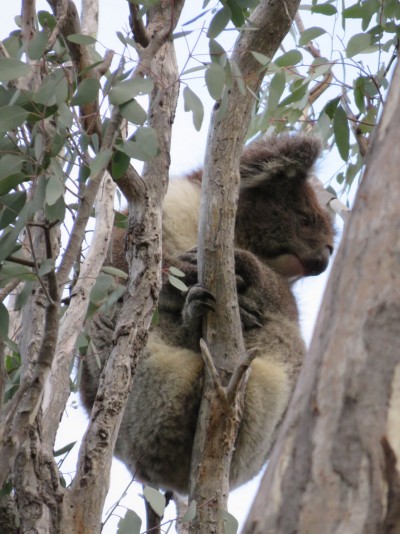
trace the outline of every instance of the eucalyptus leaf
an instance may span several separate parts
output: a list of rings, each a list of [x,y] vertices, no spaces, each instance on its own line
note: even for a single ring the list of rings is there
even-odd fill
[[[145,498],[150,505],[153,510],[157,515],[161,517],[163,516],[166,504],[165,496],[155,489],[149,486],[145,486],[143,492]]]
[[[338,149],[340,155],[342,159],[346,162],[348,161],[350,146],[350,141],[349,136],[350,136],[348,120],[347,115],[342,106],[338,106],[335,113],[333,124],[335,139]]]
[[[186,111],[192,111],[192,116],[194,127],[198,132],[201,128],[202,123],[204,116],[204,109],[203,104],[199,97],[187,86],[183,89],[184,109]]]
[[[111,169],[111,173],[114,180],[117,180],[123,176],[128,168],[130,163],[130,158],[124,153],[117,149],[112,156]]]
[[[187,286],[183,281],[176,277],[172,275],[168,275],[168,279],[172,286],[173,286],[183,292],[187,292],[188,291],[188,287]]]
[[[54,457],[60,456],[70,452],[77,442],[78,441],[74,441],[70,443],[59,449],[54,451],[53,453]]]
[[[208,37],[213,39],[217,37],[227,26],[231,19],[231,10],[225,6],[217,12],[211,20],[207,34]]]
[[[154,84],[152,80],[148,78],[143,78],[139,77],[131,80],[127,80],[120,83],[114,86],[111,90],[109,96],[109,100],[111,104],[116,105],[120,105],[131,100],[136,96],[150,93],[153,90]]]
[[[225,83],[225,70],[219,65],[213,63],[213,64],[208,65],[205,75],[205,79],[207,88],[210,95],[214,100],[220,100],[221,98]]]
[[[48,29],[52,30],[55,28],[56,24],[56,20],[54,16],[49,12],[44,10],[40,10],[37,14],[38,20],[43,29]]]
[[[101,271],[107,274],[121,278],[125,280],[129,279],[128,278],[128,274],[121,270],[117,268],[110,266],[103,266]]]
[[[24,161],[24,158],[20,155],[8,154],[4,154],[0,159],[0,179],[1,181],[5,178],[20,172]]]
[[[219,512],[224,522],[224,528],[225,534],[237,534],[239,525],[237,520],[233,515],[226,511],[222,510]]]
[[[45,215],[49,222],[52,223],[56,221],[63,221],[65,217],[66,206],[65,204],[64,197],[60,196],[53,205],[45,204]]]
[[[117,530],[117,534],[140,534],[142,521],[140,517],[133,510],[127,509],[125,516],[118,521]]]
[[[271,62],[271,59],[267,56],[263,54],[258,52],[252,51],[251,53],[253,56],[261,65],[266,66]]]
[[[96,39],[93,37],[89,35],[81,34],[71,34],[66,38],[71,42],[76,44],[85,45],[92,45],[96,43]]]
[[[189,505],[184,515],[181,520],[183,523],[191,521],[196,517],[197,509],[197,504],[195,500],[191,500]]]
[[[209,43],[209,48],[210,58],[213,63],[216,63],[222,66],[225,66],[227,60],[227,56],[226,52],[222,46],[215,40],[210,38]]]
[[[14,105],[6,106],[0,108],[0,133],[5,133],[18,127],[22,125],[28,116],[28,112],[24,109],[18,106]],[[1,72],[1,65],[0,70]]]
[[[79,85],[76,92],[71,101],[71,105],[76,106],[81,106],[90,103],[94,101],[98,98],[98,92],[100,89],[100,81],[96,78],[85,78]]]
[[[137,125],[143,125],[147,118],[147,114],[143,107],[135,100],[133,99],[121,105],[120,109],[122,116],[130,122]]]
[[[9,320],[9,316],[8,311],[5,305],[1,302],[0,303],[0,338],[5,339],[9,338],[8,337]]]
[[[6,58],[2,57],[0,60],[0,82],[8,82],[10,81],[26,75],[31,71],[31,67],[25,63],[17,59],[11,58]]]
[[[159,151],[157,137],[155,131],[149,127],[139,127],[135,133],[133,140],[125,141],[120,149],[128,155],[129,157],[144,161],[150,160],[157,155]]]
[[[104,149],[96,155],[94,159],[93,158],[89,165],[91,178],[95,176],[102,171],[106,169],[109,161],[111,157],[112,153],[111,149]]]
[[[274,60],[275,64],[279,66],[280,67],[286,67],[295,65],[299,63],[303,60],[303,57],[300,51],[298,50],[293,49],[285,53],[279,57]]]
[[[46,191],[45,195],[46,203],[51,206],[55,204],[59,197],[63,196],[64,192],[64,185],[62,181],[58,177],[51,175],[48,179],[46,187]]]
[[[350,58],[366,50],[370,46],[371,42],[371,34],[361,33],[352,36],[349,40],[346,49],[346,57]]]
[[[305,46],[311,41],[326,33],[326,32],[327,31],[322,28],[318,27],[312,27],[307,29],[302,32],[299,41],[299,45],[301,46]]]
[[[329,3],[324,3],[326,4],[317,4],[312,6],[311,11],[313,13],[315,13],[330,16],[334,15],[338,12],[337,11],[336,7]]]
[[[15,221],[26,202],[26,192],[22,191],[18,191],[9,193],[0,197],[0,205],[4,205],[0,213],[0,229],[5,228],[10,224]]]
[[[39,60],[44,54],[47,46],[48,40],[48,33],[45,31],[40,31],[35,33],[32,39],[28,42],[27,51],[29,58],[33,60]]]
[[[178,278],[184,277],[186,276],[184,272],[181,271],[181,270],[174,266],[170,266],[169,268],[169,272],[176,277],[180,277]]]

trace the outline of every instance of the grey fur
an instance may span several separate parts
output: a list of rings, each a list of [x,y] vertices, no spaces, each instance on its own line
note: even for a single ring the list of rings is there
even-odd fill
[[[309,176],[320,149],[319,143],[314,137],[285,135],[257,141],[244,150],[241,166],[241,187],[235,231],[236,245],[247,250],[237,250],[235,256],[241,317],[246,348],[261,347],[253,365],[246,392],[244,410],[231,469],[231,488],[244,483],[258,472],[267,458],[278,427],[286,410],[304,355],[304,345],[299,331],[297,309],[288,280],[320,273],[326,268],[332,247],[333,231],[331,215],[319,204]],[[190,291],[186,298],[169,284],[164,284],[160,296],[160,325],[152,329],[144,355],[137,366],[133,388],[124,416],[116,447],[116,454],[142,482],[183,493],[187,493],[191,451],[202,387],[203,364],[198,347],[202,312],[212,305],[212,297],[196,285],[197,271],[191,254],[175,259],[196,237],[187,228],[197,228],[198,213],[196,209],[201,173],[197,172],[181,183],[187,197],[165,203],[164,244],[168,257],[175,256],[174,262],[185,272]],[[90,321],[89,332],[102,360],[109,354],[119,304],[107,315],[99,313]],[[94,357],[87,356],[83,368],[81,391],[85,406],[89,411],[95,398],[100,373]],[[114,246],[114,265],[124,269],[122,237],[117,234]]]
[[[164,284],[159,302],[168,302],[168,311],[160,310],[160,325],[152,328],[146,350],[137,367],[133,388],[125,412],[117,442],[115,453],[139,480],[147,484],[184,493],[188,491],[191,452],[203,383],[203,362],[198,349],[201,330],[201,315],[209,304],[209,295],[196,285],[192,285],[183,305],[181,293],[170,285]],[[231,487],[236,487],[256,475],[266,460],[278,426],[282,419],[303,359],[304,346],[299,330],[296,304],[286,280],[259,261],[250,252],[237,250],[235,254],[236,272],[240,280],[239,306],[248,326],[243,328],[246,349],[256,346],[261,348],[251,367],[252,371],[246,389],[243,415],[231,468]],[[109,316],[98,314],[89,329],[93,344],[100,349],[100,359],[104,359],[110,351],[113,328]],[[83,370],[81,391],[85,405],[89,409],[95,398],[95,387],[87,387],[98,382],[100,372],[94,358],[87,357]],[[190,285],[196,281],[196,267],[186,262],[175,262],[187,275],[187,281]]]

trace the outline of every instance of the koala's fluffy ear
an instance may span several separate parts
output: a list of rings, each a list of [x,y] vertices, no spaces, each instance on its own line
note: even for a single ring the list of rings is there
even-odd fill
[[[258,187],[275,178],[282,180],[301,180],[308,177],[314,164],[321,152],[321,142],[319,138],[313,135],[301,134],[294,135],[286,134],[275,136],[265,137],[262,139],[254,142],[244,149],[240,167],[242,189]]]

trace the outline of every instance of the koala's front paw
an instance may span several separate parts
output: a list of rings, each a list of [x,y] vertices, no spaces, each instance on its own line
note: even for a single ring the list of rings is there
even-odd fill
[[[238,298],[239,308],[242,325],[244,329],[258,328],[263,326],[263,317],[262,313],[258,310],[257,303],[253,300],[243,295],[238,294]]]
[[[194,284],[189,290],[187,294],[185,303],[182,314],[185,322],[190,322],[200,318],[208,311],[214,311],[215,297],[206,289],[198,284]]]

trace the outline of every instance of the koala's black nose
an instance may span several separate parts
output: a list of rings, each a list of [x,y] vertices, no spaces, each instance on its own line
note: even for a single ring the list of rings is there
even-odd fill
[[[329,260],[333,250],[331,246],[325,246],[317,253],[312,257],[308,258],[303,264],[306,269],[306,276],[315,276],[320,274],[325,271],[329,263]]]

